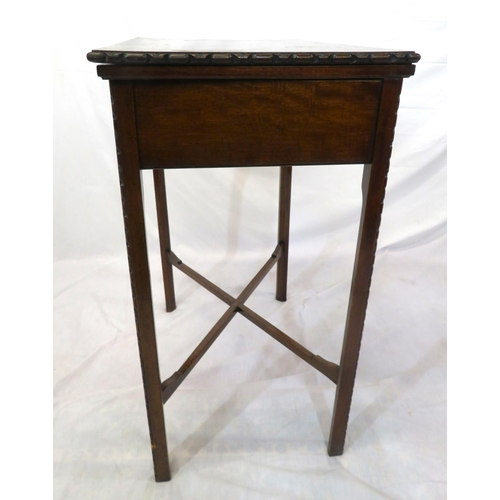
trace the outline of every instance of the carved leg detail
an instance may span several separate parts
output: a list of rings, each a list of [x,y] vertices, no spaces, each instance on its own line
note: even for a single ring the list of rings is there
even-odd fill
[[[111,93],[115,117],[120,116],[114,121],[117,150],[126,240],[135,317],[140,358],[150,435],[155,476],[156,481],[168,481],[170,477],[163,407],[153,311],[143,205],[141,175],[139,164],[135,128],[135,121],[132,84],[125,82],[110,82]]]
[[[376,134],[372,164],[364,166],[362,186],[363,190],[363,205],[346,323],[332,423],[328,446],[329,456],[339,455],[343,453],[349,414],[361,342],[379,230],[393,138],[402,80],[385,80],[381,97],[379,123]]]

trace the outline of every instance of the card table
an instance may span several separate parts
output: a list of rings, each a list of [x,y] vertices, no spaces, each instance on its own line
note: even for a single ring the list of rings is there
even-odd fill
[[[400,95],[403,79],[412,76],[420,56],[412,51],[397,51],[298,41],[265,41],[163,40],[139,38],[89,52],[86,59],[96,64],[99,77],[109,79],[130,277],[155,476],[157,482],[171,479],[163,407],[235,315],[239,313],[286,347],[337,385],[331,428],[327,449],[330,457],[343,453],[378,236]],[[332,165],[337,164],[363,164],[361,217],[342,350],[338,364],[314,354],[246,306],[245,302],[273,266],[277,266],[276,300],[286,301],[292,172],[293,165]],[[171,249],[164,170],[175,168],[211,168],[280,166],[280,174],[277,246],[264,266],[236,298],[231,296],[181,261]],[[146,170],[153,170],[166,306],[167,313],[176,308],[172,268],[177,268],[226,303],[228,308],[181,367],[165,380],[160,377],[145,229],[142,172]]]

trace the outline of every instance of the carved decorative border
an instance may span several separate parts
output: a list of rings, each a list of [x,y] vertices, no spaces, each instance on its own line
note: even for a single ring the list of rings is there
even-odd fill
[[[243,65],[249,66],[254,65],[320,65],[407,64],[417,63],[420,59],[420,55],[414,52],[345,52],[285,53],[279,52],[267,53],[205,52],[126,52],[100,51],[96,50],[87,54],[87,58],[90,62],[128,65],[132,64],[143,65]]]

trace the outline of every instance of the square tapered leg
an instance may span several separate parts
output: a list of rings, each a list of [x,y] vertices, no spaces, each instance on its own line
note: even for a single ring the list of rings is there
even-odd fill
[[[333,415],[328,447],[329,456],[341,455],[343,453],[349,415],[358,361],[371,281],[386,185],[400,93],[403,80],[386,80],[382,89],[380,113],[376,136],[372,163],[365,165],[362,179],[363,205],[348,308]]]
[[[278,233],[278,244],[283,244],[283,249],[282,256],[277,265],[276,299],[280,301],[286,301],[287,293],[288,252],[289,246],[290,213],[291,201],[292,166],[281,166],[280,171],[279,202]]]
[[[164,417],[153,310],[145,226],[141,175],[135,130],[135,123],[132,85],[126,82],[112,82],[110,87],[112,99],[119,171],[126,241],[138,342],[151,444],[155,477],[156,481],[170,481],[170,475]]]
[[[172,312],[176,307],[172,266],[168,259],[168,254],[171,250],[170,233],[167,206],[165,179],[163,170],[153,170],[157,216],[159,233],[162,267],[166,308],[167,312]]]

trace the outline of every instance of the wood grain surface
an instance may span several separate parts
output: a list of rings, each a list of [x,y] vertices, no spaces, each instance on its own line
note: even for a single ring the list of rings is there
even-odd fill
[[[134,92],[141,168],[290,165],[310,165],[344,163],[369,163],[371,159],[381,84],[377,80],[308,81],[284,81],[164,82],[136,83]]]

